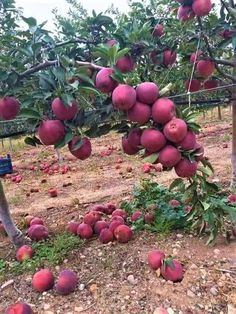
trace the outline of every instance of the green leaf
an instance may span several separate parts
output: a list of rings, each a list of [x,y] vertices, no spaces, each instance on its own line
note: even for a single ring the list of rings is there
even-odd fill
[[[235,222],[236,220],[236,207],[226,206],[228,207],[223,207],[224,211],[227,212],[227,213],[229,216],[231,220],[231,221]]]
[[[129,48],[125,48],[117,52],[116,56],[116,60],[117,60],[122,57],[126,55],[130,50]]]
[[[69,143],[72,139],[74,136],[71,130],[69,130],[66,134],[63,140],[62,140],[55,145],[54,146],[55,149],[59,149],[63,147]]]
[[[82,81],[87,83],[93,86],[94,86],[94,81],[89,77],[83,74],[79,73],[75,75],[77,76],[75,77],[77,77],[82,80]]]
[[[172,190],[177,187],[183,184],[183,179],[182,178],[178,178],[176,179],[170,184],[169,189],[170,190]]]
[[[41,47],[42,47],[42,43],[41,42],[37,42],[37,43],[32,44],[31,48],[34,53],[36,54],[40,53]]]
[[[124,83],[124,76],[120,71],[116,70],[116,72],[115,70],[111,76],[114,80],[120,83]]]
[[[83,140],[81,137],[74,146],[72,151],[75,151],[81,148],[83,144]]]
[[[78,90],[82,91],[91,92],[92,92],[98,95],[101,95],[99,91],[97,89],[87,86],[81,84],[78,86]]]
[[[30,137],[26,137],[24,140],[25,144],[32,146],[36,146],[35,147],[37,146],[33,138]]]
[[[41,141],[35,136],[31,137],[26,137],[24,140],[24,142],[28,145],[36,147],[38,145],[42,145]]]
[[[21,17],[24,22],[28,24],[29,27],[32,27],[37,25],[37,20],[35,18],[31,17],[27,18],[22,16],[23,17]]]
[[[61,67],[54,67],[52,70],[53,74],[54,74],[58,81],[63,82],[65,81],[65,70]]]
[[[232,38],[232,43],[234,50],[236,49],[236,36]]]
[[[62,96],[60,97],[62,101],[65,106],[71,106],[72,102],[74,99],[74,97],[72,95],[68,94],[62,94],[64,95],[60,95]]]
[[[57,86],[56,87],[56,83],[53,78],[52,78],[48,75],[50,74],[42,73],[37,74],[39,75],[40,81],[40,85],[41,85],[43,89],[51,90],[51,89],[55,90]]]
[[[197,169],[207,176],[212,176],[213,174],[212,169],[210,169],[210,168],[206,166],[207,167],[200,167]]]
[[[152,154],[144,158],[143,161],[149,163],[153,164],[154,163],[157,161],[159,154],[157,153],[153,153],[155,154]]]
[[[21,108],[20,115],[21,117],[30,118],[36,119],[40,119],[42,118],[41,114],[37,111],[33,109],[27,108],[23,108],[22,110]]]
[[[207,211],[210,207],[211,205],[210,204],[206,202],[200,201],[200,205],[201,204],[204,211]]]

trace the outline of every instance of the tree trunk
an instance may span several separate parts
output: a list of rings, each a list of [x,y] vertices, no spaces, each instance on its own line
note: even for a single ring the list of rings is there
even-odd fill
[[[13,151],[13,147],[11,137],[9,138],[10,150],[12,154]]]
[[[22,233],[15,225],[11,217],[8,204],[4,193],[3,186],[1,180],[0,181],[0,219],[9,237],[14,244],[14,245],[18,247],[23,245],[24,243],[24,238]]]
[[[222,115],[221,108],[222,107],[218,106],[218,119],[221,120],[222,120]]]
[[[233,191],[235,191],[236,189],[236,102],[234,99],[231,104],[232,106],[232,154],[231,158],[232,168],[231,189]],[[236,49],[234,52],[234,64],[233,75],[236,76]],[[232,98],[235,99],[236,97],[236,87],[233,87],[232,90]]]

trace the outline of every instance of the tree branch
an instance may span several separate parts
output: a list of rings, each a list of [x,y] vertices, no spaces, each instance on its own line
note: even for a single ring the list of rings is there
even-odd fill
[[[211,60],[218,64],[229,66],[234,67],[234,63],[230,61],[227,60],[217,59],[212,58]]]
[[[96,42],[95,41],[91,41],[81,38],[76,38],[74,39],[73,39],[59,43],[52,47],[49,47],[45,49],[46,51],[49,50],[65,46],[65,45],[77,43],[90,44],[96,44]]]
[[[213,53],[211,49],[210,44],[207,37],[204,33],[203,27],[201,22],[201,18],[198,17],[198,20],[201,32],[205,42],[207,49],[208,52],[211,59],[213,60],[215,59]],[[223,72],[217,63],[215,63],[216,70],[224,77],[234,82],[236,82],[236,76],[231,75],[224,72]]]
[[[44,62],[36,65],[18,75],[18,79],[20,80],[29,76],[35,73],[45,69],[49,67],[54,66],[58,63],[58,60],[48,60]],[[100,70],[104,67],[94,64],[94,63],[78,61],[76,63],[81,66],[86,66],[89,68],[96,70]]]
[[[19,73],[18,79],[22,79],[35,73],[40,71],[41,70],[48,68],[48,67],[56,65],[58,62],[58,60],[52,60],[50,61],[48,60],[44,62],[32,67],[29,69],[25,71],[20,74]]]
[[[105,67],[100,66],[90,62],[86,62],[78,61],[76,63],[80,66],[87,66],[89,68],[96,70],[100,70],[104,68]]]
[[[232,0],[230,0],[230,7],[229,7],[227,2],[226,4],[224,0],[220,0],[222,5],[225,7],[230,16],[234,19],[235,19],[235,15],[232,13],[231,9],[235,8],[234,7],[234,1]]]

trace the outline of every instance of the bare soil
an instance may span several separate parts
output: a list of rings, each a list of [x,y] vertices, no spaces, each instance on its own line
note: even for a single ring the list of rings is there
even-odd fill
[[[213,248],[205,245],[206,239],[176,232],[165,238],[152,234],[143,232],[136,235],[132,241],[125,245],[114,243],[103,245],[96,239],[89,241],[77,252],[73,252],[61,266],[53,269],[56,275],[61,269],[68,268],[77,272],[82,286],[69,296],[65,297],[59,296],[53,291],[41,294],[34,292],[31,287],[31,273],[4,279],[13,279],[14,283],[0,291],[0,313],[3,313],[7,305],[19,301],[25,301],[32,305],[36,313],[43,314],[63,313],[110,314],[152,314],[158,306],[169,308],[170,313],[197,314],[211,313],[215,314],[234,313],[227,310],[229,304],[236,305],[236,242],[232,241],[228,246],[221,237]],[[131,200],[133,187],[139,183],[141,178],[148,178],[150,175],[142,173],[142,161],[137,157],[124,156],[120,148],[120,135],[110,134],[101,138],[93,140],[93,154],[91,158],[83,162],[75,160],[64,148],[62,152],[64,162],[74,170],[63,175],[58,173],[50,176],[37,171],[25,170],[28,165],[38,166],[40,162],[55,160],[54,149],[36,148],[17,148],[13,155],[14,164],[24,177],[20,185],[4,179],[5,188],[13,216],[17,223],[21,225],[22,217],[28,214],[41,217],[45,220],[51,234],[59,234],[71,219],[77,219],[94,203],[109,201],[119,204],[123,200]],[[212,180],[222,182],[225,187],[229,186],[230,174],[231,131],[227,111],[222,122],[211,120],[203,123],[203,131],[198,140],[205,145],[207,155],[215,168],[215,174]],[[146,261],[148,251],[155,248],[163,249],[167,254],[176,256],[184,265],[185,274],[183,282],[175,284],[165,281],[148,267]],[[15,251],[6,237],[0,236],[0,257],[9,261],[14,258]],[[175,176],[175,172],[161,173],[156,173],[155,180],[167,186]],[[58,188],[58,198],[50,198],[47,191],[52,187]],[[110,156],[101,157],[101,153],[110,147],[114,147]],[[39,188],[39,192],[27,194],[31,188]],[[118,159],[122,159],[121,168],[116,170]],[[47,183],[41,183],[42,178],[46,178]],[[127,171],[127,167],[132,167],[132,172]]]

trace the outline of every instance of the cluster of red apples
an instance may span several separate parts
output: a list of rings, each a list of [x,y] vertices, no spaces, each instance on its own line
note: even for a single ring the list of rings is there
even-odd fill
[[[30,226],[29,227],[27,234],[31,240],[36,241],[44,240],[48,238],[49,234],[47,227],[46,227],[44,222],[43,219],[42,219],[38,217],[27,216],[25,220],[26,220],[26,225]]]
[[[63,140],[66,134],[66,130],[65,126],[64,121],[73,120],[77,115],[79,111],[78,103],[74,99],[67,107],[59,97],[58,97],[53,100],[51,105],[51,109],[56,118],[57,119],[52,120],[45,118],[40,124],[38,130],[38,134],[41,142],[45,145],[54,145],[58,143]],[[92,151],[91,144],[90,140],[86,137],[82,138],[79,136],[74,136],[68,145],[69,150],[73,156],[79,159],[84,160],[90,156]],[[7,120],[15,119],[20,110],[20,104],[18,100],[13,97],[5,97],[0,99],[0,119]]]
[[[182,281],[183,277],[183,268],[181,263],[175,259],[169,258],[165,258],[165,253],[162,251],[156,250],[154,250],[148,253],[148,263],[151,268],[156,271],[160,270],[160,273],[164,279],[168,280],[166,281],[178,282]]]
[[[130,227],[126,224],[128,218],[127,214],[124,210],[117,208],[112,202],[107,204],[97,204],[92,207],[83,217],[83,222],[73,221],[69,222],[67,227],[67,231],[75,235],[79,235],[83,239],[91,239],[94,235],[98,236],[101,243],[106,244],[116,239],[119,243],[126,243],[132,239],[133,233]]]
[[[190,63],[194,64],[195,65],[195,69],[197,73],[204,81],[202,82],[201,80],[193,78],[192,80],[187,80],[185,84],[186,90],[191,92],[195,92],[200,90],[202,89],[206,89],[208,90],[216,88],[218,85],[218,81],[214,79],[209,79],[209,78],[215,71],[215,66],[214,62],[208,59],[201,58],[201,55],[204,53],[200,50],[199,50],[194,53],[191,54],[190,59]]]
[[[129,155],[136,155],[141,149],[145,149],[145,156],[157,153],[155,163],[161,163],[163,167],[169,169],[174,167],[178,176],[183,177],[191,177],[196,173],[198,161],[202,160],[204,151],[202,146],[197,143],[195,134],[188,127],[185,121],[176,117],[176,108],[174,102],[167,98],[159,98],[159,88],[154,82],[145,82],[140,84],[135,88],[126,84],[117,84],[111,76],[113,69],[105,68],[100,71],[96,77],[97,87],[103,92],[112,93],[112,103],[115,109],[123,111],[127,113],[127,118],[132,122],[140,124],[142,127],[133,128],[128,135],[122,139],[122,146],[125,153]],[[195,154],[195,162],[183,157],[181,152],[191,151]],[[143,129],[143,125],[152,123],[152,126]]]
[[[41,293],[55,288],[56,292],[61,295],[68,295],[73,292],[74,292],[78,284],[78,279],[77,274],[73,271],[67,269],[60,272],[56,281],[54,276],[52,272],[48,269],[42,269],[35,273],[32,279],[32,286],[35,291]],[[26,303],[19,302],[11,305],[6,309],[5,314],[32,314],[34,313],[30,305]]]
[[[190,20],[194,18],[195,16],[200,17],[207,16],[210,12],[212,8],[212,5],[211,0],[177,0],[181,5],[178,10],[177,16],[180,21],[185,22]]]

